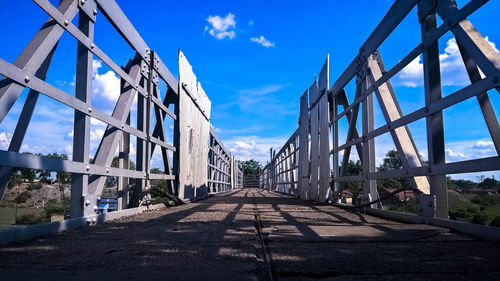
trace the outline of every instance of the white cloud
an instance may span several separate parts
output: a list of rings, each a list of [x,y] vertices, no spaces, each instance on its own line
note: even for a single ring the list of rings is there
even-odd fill
[[[2,132],[0,134],[0,149],[5,150],[7,150],[9,146],[11,138],[12,137],[10,133]]]
[[[92,126],[103,127],[103,128],[107,127],[107,123],[105,123],[97,119],[93,118],[89,119],[91,120],[91,124]]]
[[[96,129],[92,131],[90,131],[90,140],[92,141],[96,140],[100,140],[104,134],[104,130],[102,129]]]
[[[132,142],[129,147],[130,149],[129,153],[131,154],[129,155],[136,155],[136,151],[135,146]]]
[[[98,71],[102,66],[102,62],[99,60],[93,59],[93,63],[92,76],[93,78],[97,73],[98,75]]]
[[[477,141],[475,145],[472,147],[477,148],[493,148],[494,143],[492,141],[488,141],[480,140],[478,141]]]
[[[237,92],[241,95],[254,96],[264,96],[268,94],[276,92],[282,89],[287,86],[289,85],[287,84],[278,84],[274,85],[269,85],[256,88],[241,90]]]
[[[243,112],[252,112],[252,114],[257,114],[261,117],[272,115],[274,118],[276,112],[280,112],[280,116],[289,115],[298,115],[298,107],[296,102],[291,99],[284,101],[281,98],[281,90],[290,84],[276,84],[272,85],[269,85],[248,89],[237,90],[236,93],[231,96],[231,101],[224,104],[217,104],[213,105],[212,112],[216,112],[219,117],[231,108],[238,107]],[[227,132],[226,127],[222,131]]]
[[[259,44],[267,48],[271,47],[275,47],[275,43],[268,40],[263,36],[262,35],[259,37],[254,37],[250,38],[250,40]]]
[[[225,140],[224,143],[227,149],[234,155],[237,160],[248,160],[253,159],[260,162],[261,164],[265,164],[269,161],[270,157],[270,148],[276,149],[280,149],[287,139],[287,137],[272,137],[266,138],[255,136],[235,136],[235,137]]]
[[[421,60],[421,56],[418,56],[401,71],[397,76],[398,80],[396,81],[400,84],[410,87],[416,87],[423,84],[423,66]]]
[[[109,70],[103,74],[99,74],[99,70],[105,65],[101,61],[97,59],[93,59],[92,72],[92,93],[95,94],[93,97],[102,97],[110,101],[116,101],[120,94],[120,78],[111,70]],[[74,87],[75,85],[76,75],[73,76],[73,81],[68,84]]]
[[[445,149],[446,157],[449,161],[460,161],[467,158],[465,154],[461,152],[453,151],[454,150],[447,148],[449,149]]]
[[[254,25],[254,21],[253,20],[249,20],[248,24],[249,26],[253,26]]]
[[[455,38],[452,38],[447,41],[444,53],[439,55],[441,68],[442,82],[442,86],[463,86],[468,85],[470,81],[463,62],[457,43]],[[410,87],[415,87],[423,85],[423,65],[421,56],[416,58],[401,71],[396,77],[395,83],[398,84]],[[484,37],[498,54],[500,51],[496,48],[496,44],[489,41],[488,36]]]
[[[110,70],[103,74],[99,74],[99,70],[102,66],[102,62],[98,60],[93,60],[93,75],[92,88],[93,88],[92,92],[96,95],[103,97],[110,101],[117,101],[120,94],[120,79],[114,72]]]
[[[446,151],[447,161],[452,162],[476,159],[490,157],[497,155],[496,150],[492,141],[488,140],[478,140],[476,141],[468,141],[450,142],[446,144]]]
[[[229,12],[224,18],[217,16],[210,16],[207,18],[208,26],[205,26],[205,31],[206,31],[215,38],[221,40],[227,38],[231,40],[237,36],[234,30],[236,27],[235,15]]]
[[[73,159],[72,154],[73,150],[73,146],[71,145],[66,145],[64,148],[65,151],[68,156],[68,159]]]
[[[97,119],[93,118],[90,119],[92,128],[96,128],[90,132],[90,139],[93,140],[100,140],[100,137],[102,137],[104,133],[105,130],[104,130],[107,126],[107,124]],[[69,137],[73,137],[74,135],[74,131],[73,129],[66,135]]]

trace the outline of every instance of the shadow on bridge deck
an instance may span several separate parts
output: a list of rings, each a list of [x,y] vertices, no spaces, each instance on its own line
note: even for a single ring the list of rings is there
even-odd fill
[[[500,279],[500,262],[498,258],[500,244],[478,241],[470,237],[450,232],[446,229],[425,225],[412,225],[389,221],[362,214],[352,213],[328,205],[306,202],[283,195],[254,189],[244,189],[186,205],[126,218],[99,226],[69,231],[55,236],[0,248],[0,275],[2,280],[52,280],[58,278],[81,280],[89,278],[131,280],[162,280],[166,279],[201,280],[268,280],[263,250],[256,234],[255,215],[259,215],[266,246],[271,258],[271,267],[274,279],[287,280],[321,279],[350,280],[380,279],[387,280],[439,280]]]

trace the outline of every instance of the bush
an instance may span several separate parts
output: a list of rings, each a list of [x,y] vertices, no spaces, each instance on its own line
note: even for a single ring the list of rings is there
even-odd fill
[[[28,183],[27,189],[28,191],[39,190],[42,188],[42,184],[40,183],[30,183],[29,185]]]
[[[158,180],[157,182],[153,187],[151,191],[151,195],[153,198],[160,197],[165,197],[165,195],[170,193],[169,189],[168,188],[168,184],[167,180]]]
[[[470,200],[473,203],[484,206],[490,206],[495,205],[497,200],[496,199],[494,196],[482,195],[478,195],[474,197]]]
[[[472,223],[481,224],[487,225],[490,220],[492,219],[490,214],[486,212],[480,212],[476,214],[475,214],[472,219],[471,221]]]
[[[500,216],[496,216],[490,224],[490,226],[493,226],[500,227]]]
[[[46,204],[44,208],[45,216],[48,218],[53,215],[64,215],[66,211],[70,209],[70,203],[69,199],[65,199],[61,200],[51,199]]]
[[[36,217],[35,215],[31,214],[23,214],[23,215],[16,217],[15,225],[30,225],[40,223],[42,222],[40,217]]]
[[[456,220],[471,221],[475,215],[479,214],[481,212],[480,207],[480,206],[466,202],[463,202],[459,204],[455,204],[455,206],[451,207],[449,211],[449,214],[451,218]]]
[[[28,191],[23,191],[23,192],[19,194],[15,197],[14,201],[16,204],[20,204],[24,203],[29,199],[31,198],[31,193]]]

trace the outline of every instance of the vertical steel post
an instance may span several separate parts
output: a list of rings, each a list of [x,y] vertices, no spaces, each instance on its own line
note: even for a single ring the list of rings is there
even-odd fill
[[[336,150],[338,146],[339,137],[338,136],[339,131],[338,128],[338,122],[336,119],[338,112],[337,97],[334,96],[332,100],[332,112],[331,116],[333,133],[332,135],[333,157],[333,190],[334,200],[339,200],[342,196],[340,193],[340,183],[336,181],[339,175],[339,154]]]
[[[365,196],[370,195],[367,199],[367,202],[372,201],[378,199],[378,194],[376,184],[376,180],[368,179],[368,174],[375,172],[375,144],[373,138],[369,139],[368,136],[369,133],[374,130],[373,95],[366,90],[370,87],[369,80],[365,77],[362,83],[362,94],[365,98],[362,105],[362,119],[363,141],[363,173],[365,174],[366,178],[364,182],[364,192]],[[373,204],[372,207],[376,208],[379,204]]]
[[[122,138],[120,139],[119,150],[119,169],[129,169],[129,164],[130,142],[130,134],[128,133],[122,132]],[[126,177],[119,177],[118,184],[118,209],[121,210],[127,207],[128,203],[128,191],[129,179]],[[130,113],[127,119],[127,125],[131,124],[130,123]]]
[[[270,151],[270,161],[269,165],[270,179],[270,183],[269,190],[272,190],[273,185],[274,181],[274,174],[273,172],[274,168],[273,153],[273,149],[271,146]]]
[[[148,83],[147,88],[146,113],[146,126],[145,131],[146,137],[146,151],[145,156],[146,154],[145,165],[145,174],[146,178],[145,182],[145,186],[150,186],[150,180],[149,178],[150,174],[151,160],[153,151],[151,151],[152,123],[152,99],[153,93],[155,86],[154,81],[155,66],[154,68],[155,58],[155,52],[150,50],[149,67],[149,76],[147,82]],[[157,122],[161,122],[159,119]]]
[[[93,55],[88,48],[79,42],[77,44],[77,58],[75,88],[75,97],[88,105],[89,111],[91,111],[91,103],[93,60]],[[72,173],[71,196],[71,209],[70,213],[71,217],[78,217],[92,215],[94,214],[94,207],[97,203],[95,197],[90,198],[86,198],[88,185],[88,174],[80,174]],[[79,111],[75,110],[74,119],[73,152],[73,160],[89,164],[90,123],[90,117]],[[82,33],[88,37],[92,43],[94,36],[94,22],[83,12],[79,12],[78,27]]]
[[[442,98],[439,54],[438,41],[434,41],[423,53],[423,65],[425,92],[425,101],[426,107],[433,103],[438,101]],[[426,117],[427,133],[427,139],[429,166],[431,166],[445,163],[445,145],[444,138],[443,117],[442,110]],[[436,198],[435,217],[446,219],[448,218],[448,206],[446,180],[446,175],[432,175],[430,178],[430,194]],[[432,11],[423,18],[421,24],[421,38],[425,38],[435,31],[437,27],[435,11]],[[423,6],[419,2],[419,10]]]
[[[181,86],[179,86],[178,95],[174,102],[174,112],[177,117],[174,121],[173,128],[173,144],[176,149],[173,153],[173,157],[172,170],[175,176],[174,185],[175,195],[180,197],[184,195],[179,193],[181,188],[180,183],[180,118],[181,120],[180,111],[180,107],[181,95],[183,94],[181,90]],[[213,156],[213,149],[212,154]],[[213,182],[212,185],[213,187]]]
[[[138,93],[137,98],[137,129],[142,132],[147,136],[146,132],[147,120],[146,114],[147,108],[147,102],[145,97]],[[136,148],[136,171],[142,171],[145,175],[146,171],[146,158],[150,156],[146,152],[146,141],[142,139],[137,137]],[[135,207],[139,204],[139,200],[140,194],[142,190],[146,183],[146,177],[135,179],[135,184],[131,200],[130,198],[129,207]],[[143,83],[150,83],[145,78]]]
[[[306,90],[300,98],[300,105],[299,128],[299,151],[298,174],[299,196],[305,200],[309,199],[309,145],[309,126],[308,103],[308,90]]]

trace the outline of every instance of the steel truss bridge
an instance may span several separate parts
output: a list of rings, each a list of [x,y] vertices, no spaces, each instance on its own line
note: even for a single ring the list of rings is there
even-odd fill
[[[483,6],[488,0],[471,0],[460,8],[451,0],[397,0],[360,48],[358,54],[330,87],[329,56],[317,78],[301,97],[298,128],[280,150],[270,152],[270,161],[259,176],[259,188],[244,189],[241,167],[219,138],[211,124],[211,102],[182,51],[178,53],[178,78],[174,77],[154,48],[146,43],[114,0],[62,0],[57,7],[47,0],[32,0],[50,17],[12,64],[0,58],[0,123],[4,119],[25,89],[29,91],[7,150],[0,150],[0,199],[14,170],[21,168],[71,172],[71,217],[62,221],[0,231],[0,244],[4,245],[112,220],[118,221],[83,230],[67,232],[68,237],[53,237],[0,248],[0,271],[10,277],[22,273],[27,251],[41,260],[33,262],[33,271],[25,271],[26,277],[53,278],[44,266],[62,264],[87,272],[94,267],[76,255],[111,254],[103,270],[110,270],[122,262],[120,257],[112,254],[122,252],[133,261],[128,263],[131,278],[143,278],[146,271],[152,279],[166,277],[158,272],[169,270],[171,278],[188,279],[205,278],[270,279],[311,279],[349,276],[362,279],[391,273],[394,278],[418,276],[454,279],[457,272],[464,277],[498,278],[498,254],[499,228],[449,220],[446,175],[452,174],[500,170],[500,126],[489,96],[500,91],[500,56],[467,18]],[[492,157],[446,163],[443,110],[469,99],[477,99],[498,155]],[[72,160],[20,153],[40,93],[74,110]],[[442,94],[438,40],[449,31],[455,37],[471,84],[446,96]],[[421,54],[423,63],[425,106],[404,115],[390,80]],[[421,30],[421,42],[389,70],[377,49],[412,11],[416,9]],[[65,32],[78,41],[74,96],[45,81],[60,39]],[[416,215],[383,210],[384,199],[377,192],[376,179],[408,178],[418,197],[420,211]],[[98,58],[120,77],[120,94],[111,115],[92,105],[92,66],[94,58]],[[102,13],[135,53],[123,66],[111,58],[93,41],[97,13]],[[375,137],[390,134],[404,169],[378,172],[375,167]],[[141,205],[155,180],[167,180],[170,194],[189,204],[166,209],[160,205]],[[118,177],[118,211],[98,215],[96,211],[107,177]],[[427,138],[427,164],[422,160],[408,125],[425,119]],[[362,182],[363,190],[356,207],[339,203],[346,182]],[[91,123],[94,119],[106,124],[106,130],[92,159],[90,155]],[[354,146],[362,165],[362,174],[346,175],[345,169]],[[151,164],[155,148],[161,151],[164,173],[152,173]],[[376,128],[374,124],[374,102],[376,98],[387,124]],[[414,269],[385,268],[376,259],[390,264],[390,256]],[[348,122],[346,143],[339,143],[339,122],[344,117]],[[436,253],[435,266],[422,267],[418,259]],[[136,139],[135,170],[130,169],[131,137]],[[355,82],[354,100],[348,100],[347,85]],[[326,250],[325,256],[337,262],[326,265],[317,254]],[[100,243],[108,236],[124,241],[106,244]],[[70,247],[81,242],[90,245],[75,252]],[[442,256],[449,252],[461,256],[452,261]],[[357,268],[337,267],[347,260]],[[112,161],[118,151],[119,167],[112,167]],[[448,272],[442,270],[454,262],[459,265]],[[168,119],[174,124],[171,132],[164,127]],[[166,85],[166,90],[160,92],[160,85]],[[477,261],[489,260],[488,266]],[[360,113],[361,132],[357,126]],[[405,252],[408,259],[398,256]],[[132,110],[135,99],[137,110]]]

